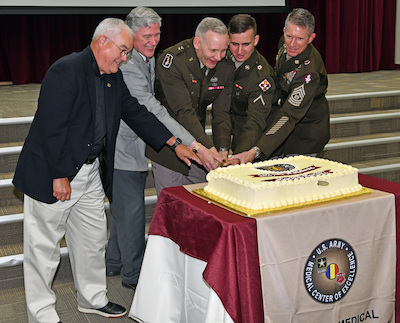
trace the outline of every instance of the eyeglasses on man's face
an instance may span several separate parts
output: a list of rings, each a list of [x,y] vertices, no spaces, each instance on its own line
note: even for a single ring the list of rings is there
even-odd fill
[[[128,51],[124,49],[119,46],[108,37],[106,35],[106,38],[120,50],[121,50],[120,55],[122,57],[124,57],[128,55],[129,54]]]

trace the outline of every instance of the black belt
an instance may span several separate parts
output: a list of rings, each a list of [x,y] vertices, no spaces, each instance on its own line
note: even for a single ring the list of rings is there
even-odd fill
[[[95,158],[88,158],[85,162],[85,164],[93,164],[97,157]]]

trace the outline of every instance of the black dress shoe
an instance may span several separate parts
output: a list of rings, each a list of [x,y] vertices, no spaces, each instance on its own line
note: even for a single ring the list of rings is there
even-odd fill
[[[108,277],[111,277],[120,275],[120,271],[107,271],[106,274]]]
[[[137,284],[134,284],[126,283],[122,281],[122,285],[123,287],[135,290],[137,286]]]
[[[78,308],[79,311],[85,313],[97,314],[102,316],[105,317],[112,318],[121,317],[125,315],[127,313],[126,308],[120,305],[111,302],[107,302],[109,303],[105,306],[101,308],[96,309],[92,309],[79,307]]]

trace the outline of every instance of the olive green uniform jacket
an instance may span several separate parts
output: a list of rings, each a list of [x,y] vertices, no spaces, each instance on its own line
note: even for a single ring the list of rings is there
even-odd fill
[[[262,136],[256,145],[261,149],[264,159],[280,155],[320,153],[330,138],[329,121],[329,107],[325,96],[328,84],[326,69],[319,53],[310,43],[304,52],[286,61],[286,50],[284,46],[279,49],[275,66],[276,80],[276,91],[274,97],[275,106],[267,121],[267,127]]]
[[[232,149],[234,153],[239,153],[251,149],[256,143],[263,133],[263,131],[266,127],[266,120],[271,110],[272,101],[275,90],[274,71],[263,56],[255,49],[252,54],[240,67],[235,70],[231,106],[232,128],[233,139],[232,144]]]
[[[221,147],[229,147],[231,131],[230,112],[231,95],[234,69],[230,61],[226,57],[219,62],[214,69],[208,71],[207,77],[200,69],[200,64],[195,51],[192,38],[183,41],[165,50],[158,58],[156,64],[156,80],[155,89],[156,97],[174,118],[191,133],[196,140],[208,148],[215,146],[217,150]],[[187,175],[189,169],[176,155],[169,147],[163,147],[158,153],[147,145],[146,150],[146,156],[157,163],[174,171]],[[212,123],[213,141],[205,134],[206,108],[212,103]]]

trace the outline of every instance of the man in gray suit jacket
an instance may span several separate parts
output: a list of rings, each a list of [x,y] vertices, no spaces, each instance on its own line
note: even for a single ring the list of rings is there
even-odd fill
[[[137,283],[143,257],[145,242],[145,213],[144,192],[149,160],[145,156],[145,143],[125,123],[121,122],[116,144],[114,173],[113,200],[111,204],[111,227],[106,256],[107,275],[112,276],[121,274],[122,286],[134,289]],[[177,138],[181,138],[183,144],[196,151],[206,170],[215,169],[216,163],[222,161],[215,148],[210,150],[199,144],[189,132],[171,117],[167,111],[154,96],[154,52],[160,40],[160,34],[161,18],[153,9],[142,7],[137,7],[130,12],[126,19],[126,24],[134,31],[134,48],[128,61],[120,66],[125,81],[131,94],[163,123]]]

